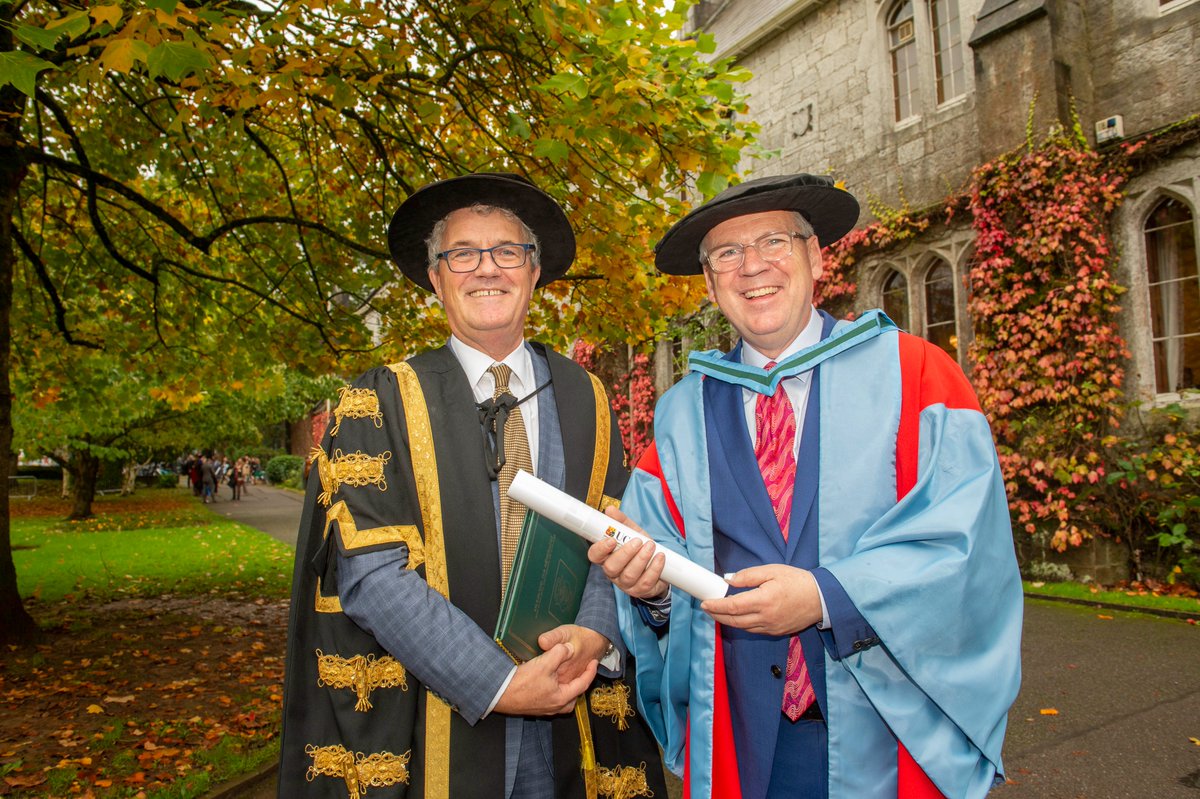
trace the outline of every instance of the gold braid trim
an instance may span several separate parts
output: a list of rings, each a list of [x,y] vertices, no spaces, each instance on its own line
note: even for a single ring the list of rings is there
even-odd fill
[[[584,778],[586,799],[598,799],[599,780],[590,720],[587,710],[587,705],[585,697],[581,696],[576,699],[574,710],[580,739],[580,765]]]
[[[342,485],[357,487],[375,484],[381,492],[387,490],[386,479],[383,468],[392,456],[390,451],[386,451],[376,456],[367,455],[361,451],[345,454],[339,449],[335,450],[331,459],[319,445],[311,451],[311,458],[317,465],[323,491],[318,497],[319,501],[328,508],[332,500],[332,495],[338,491]]]
[[[599,509],[602,511],[611,506],[616,508],[619,510],[621,506],[621,500],[605,494],[602,497]]]
[[[319,613],[341,613],[342,609],[339,596],[335,595],[327,596],[322,593],[321,580],[319,576],[317,580],[316,595],[314,603],[314,610]]]
[[[593,508],[599,508],[603,495],[603,490],[607,474],[610,454],[611,418],[606,391],[603,385],[595,375],[588,373],[593,389],[596,421],[594,454],[591,475],[586,503]]]
[[[339,401],[334,411],[335,423],[330,432],[331,437],[336,436],[343,418],[368,418],[372,419],[376,428],[382,428],[383,416],[380,408],[378,396],[373,389],[365,388],[354,388],[348,385],[339,389]]]
[[[326,513],[327,520],[323,537],[327,537],[333,522],[337,523],[342,546],[347,551],[392,543],[404,543],[408,550],[407,569],[417,569],[424,561],[424,544],[416,525],[392,525],[373,528],[359,529],[348,506],[344,500],[339,500]]]
[[[621,681],[616,681],[610,686],[598,686],[590,692],[590,701],[592,712],[598,716],[611,718],[618,727],[618,731],[626,731],[629,726],[627,719],[635,715],[635,711],[630,699],[630,689]]]
[[[409,780],[408,763],[411,756],[411,750],[399,756],[386,752],[369,754],[353,753],[339,745],[319,747],[310,744],[305,747],[305,752],[313,758],[313,764],[307,769],[306,778],[310,783],[318,776],[340,777],[345,781],[350,799],[360,799],[368,787],[387,787],[401,782],[407,784]]]
[[[350,510],[343,499],[331,506],[326,513],[326,522],[322,538],[327,539],[333,524],[337,522],[343,548],[350,550],[389,543],[404,542],[408,548],[408,560],[406,566],[409,570],[417,569],[424,561],[424,543],[415,525],[388,526],[359,530]],[[322,592],[320,579],[318,576],[315,610],[324,613],[341,613],[342,609],[338,595],[325,596]]]
[[[398,687],[407,691],[406,671],[403,665],[390,656],[377,659],[374,654],[354,656],[348,659],[335,655],[326,655],[318,648],[316,652],[318,664],[318,687],[353,688],[357,698],[355,711],[365,712],[373,707],[369,698],[373,689]]]
[[[421,511],[426,550],[426,583],[434,590],[446,597],[450,594],[444,543],[439,475],[427,403],[416,373],[407,362],[388,365],[395,375],[403,404],[409,437],[409,447],[418,499]],[[429,693],[426,704],[426,750],[424,758],[425,799],[449,799],[449,759],[451,710],[448,704]]]
[[[653,797],[655,793],[649,788],[646,776],[646,764],[644,761],[640,767],[630,766],[619,766],[615,769],[599,768],[599,791],[601,795],[610,799],[631,799],[635,797]]]

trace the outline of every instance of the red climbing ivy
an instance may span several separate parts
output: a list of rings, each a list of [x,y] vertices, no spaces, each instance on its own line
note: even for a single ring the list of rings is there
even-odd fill
[[[824,252],[824,273],[816,288],[817,304],[840,315],[849,315],[857,291],[853,270],[865,255],[894,247],[967,212],[976,235],[976,251],[966,278],[974,338],[968,353],[972,379],[995,435],[1015,528],[1060,551],[1102,535],[1125,543],[1136,575],[1196,581],[1200,576],[1200,548],[1194,531],[1200,527],[1200,436],[1184,431],[1179,408],[1138,412],[1131,417],[1122,386],[1129,352],[1118,330],[1120,288],[1112,274],[1111,219],[1122,200],[1130,159],[1150,138],[1104,154],[1090,148],[1078,128],[1000,157],[976,169],[967,192],[949,198],[941,207],[915,212],[872,208],[877,220],[852,232]]]
[[[655,396],[653,377],[651,373],[649,356],[644,353],[634,353],[632,359],[621,357],[619,365],[603,364],[596,345],[583,341],[576,341],[573,353],[574,360],[582,366],[597,375],[607,384],[612,407],[616,414],[623,445],[630,464],[635,464],[652,440]]]
[[[1122,199],[1123,160],[1104,157],[1075,138],[1062,133],[1037,146],[1003,156],[975,170],[969,207],[976,236],[976,253],[968,273],[969,301],[975,336],[969,351],[973,380],[982,404],[991,417],[1016,526],[1029,532],[1047,531],[1052,547],[1061,550],[1094,536],[1107,483],[1104,451],[1122,418],[1124,362],[1130,355],[1118,330],[1120,288],[1111,276],[1110,219]]]
[[[887,249],[914,238],[929,228],[931,215],[875,208],[871,208],[877,219],[868,225],[855,229],[823,251],[821,277],[814,287],[814,304],[835,316],[852,318],[855,314],[850,310],[857,293],[857,285],[853,279],[853,266],[868,253]]]

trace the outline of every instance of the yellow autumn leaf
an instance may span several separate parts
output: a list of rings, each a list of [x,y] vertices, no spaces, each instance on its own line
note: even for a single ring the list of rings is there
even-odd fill
[[[104,712],[103,708],[96,704],[92,704],[87,707],[87,714],[100,714]]]
[[[1051,708],[1044,708],[1040,710],[1040,714],[1050,716],[1058,715],[1057,709]]]
[[[1102,614],[1097,614],[1097,618],[1104,620],[1112,620],[1114,616]]]
[[[1189,741],[1193,743],[1194,745],[1199,746],[1200,746],[1200,738],[1193,737],[1189,737]]]
[[[116,28],[122,16],[122,12],[119,5],[102,5],[100,6],[94,6],[89,9],[90,16],[98,23],[106,22],[114,28]]]
[[[135,61],[146,61],[150,49],[146,42],[127,38],[121,38],[110,41],[105,47],[99,58],[99,62],[105,69],[124,74],[131,72]]]

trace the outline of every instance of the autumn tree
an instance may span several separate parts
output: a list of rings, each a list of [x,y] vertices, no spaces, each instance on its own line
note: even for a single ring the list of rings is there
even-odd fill
[[[429,181],[469,171],[514,171],[528,176],[567,206],[578,233],[581,256],[570,279],[543,292],[530,321],[555,344],[579,334],[642,338],[699,295],[696,285],[663,282],[650,268],[649,245],[681,210],[681,197],[722,189],[750,136],[734,115],[742,103],[733,86],[746,74],[700,57],[714,48],[711,38],[679,39],[684,2],[668,12],[655,3],[528,0],[462,3],[289,0],[278,2],[0,2],[0,453],[12,449],[11,402],[46,408],[68,394],[73,374],[17,381],[42,393],[11,395],[11,344],[23,370],[38,362],[47,331],[63,346],[94,350],[134,370],[168,411],[186,408],[195,383],[246,381],[267,363],[285,363],[315,373],[335,368],[347,374],[372,361],[401,356],[445,335],[444,322],[424,297],[394,282],[382,238],[387,219],[406,195]],[[8,621],[0,635],[20,639],[35,628],[20,604],[11,558],[6,493],[0,504],[0,612]],[[199,341],[210,326],[232,318],[247,328],[234,370]],[[376,337],[362,322],[367,316],[383,320]]]

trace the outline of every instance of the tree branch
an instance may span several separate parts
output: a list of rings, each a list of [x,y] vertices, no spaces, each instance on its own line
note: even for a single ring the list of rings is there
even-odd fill
[[[74,337],[67,323],[65,308],[51,279],[44,263],[19,230],[14,226],[12,230],[12,235],[19,248],[32,265],[42,287],[53,305],[55,312],[56,325],[68,344],[86,347],[99,350],[103,349],[101,345],[85,339]]]

